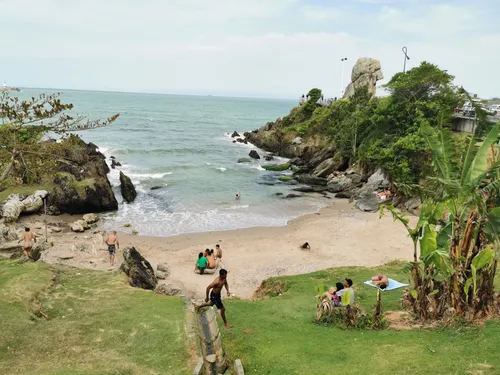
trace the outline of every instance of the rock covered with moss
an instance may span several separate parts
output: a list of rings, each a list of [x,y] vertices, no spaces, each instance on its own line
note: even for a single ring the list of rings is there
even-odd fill
[[[118,203],[116,199],[107,175],[110,171],[103,154],[98,151],[97,146],[91,143],[86,143],[77,137],[72,136],[65,142],[63,150],[65,158],[72,161],[69,163],[60,163],[56,169],[55,175],[53,179],[54,188],[50,192],[47,199],[48,210],[52,214],[68,213],[75,214],[110,211],[118,209]]]

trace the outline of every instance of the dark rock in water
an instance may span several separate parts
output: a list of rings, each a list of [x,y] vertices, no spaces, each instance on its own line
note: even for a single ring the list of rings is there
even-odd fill
[[[338,193],[334,196],[337,198],[344,199],[350,199],[353,195],[354,194],[350,191],[343,191]]]
[[[259,185],[262,185],[273,186],[276,184],[269,182],[258,182]]]
[[[110,156],[110,159],[115,159],[115,157],[114,156]]]
[[[123,197],[127,203],[130,203],[134,201],[137,195],[137,193],[133,184],[130,178],[120,171],[120,180],[121,186],[120,184],[121,192]]]
[[[265,155],[264,158],[266,161],[270,161],[274,160],[274,157],[270,155]]]
[[[287,195],[284,197],[288,199],[303,197],[303,195],[300,195],[291,193]]]
[[[238,163],[249,163],[251,160],[248,158],[240,158],[239,160],[238,158]]]
[[[260,159],[260,156],[256,150],[252,150],[249,152],[249,156],[255,159]]]
[[[130,285],[132,286],[150,290],[154,290],[157,285],[157,279],[150,263],[133,247],[129,248],[125,248],[123,252],[124,261],[119,268],[128,276]]]
[[[149,190],[156,190],[161,189],[165,186],[154,186]]]
[[[240,134],[235,131],[234,131],[231,136],[232,138],[236,137],[240,137]]]
[[[294,191],[302,192],[306,193],[309,192],[313,192],[315,191],[313,187],[311,186],[302,186],[304,187],[300,187],[292,189]]]
[[[245,138],[243,141],[244,144],[248,144],[248,142]]]
[[[277,196],[283,196],[283,193],[278,192],[274,194]]]
[[[252,130],[252,133],[257,134],[259,133],[259,129],[254,129],[256,130]]]
[[[113,158],[111,161],[111,168],[114,169],[116,168],[114,167],[118,167],[123,165],[119,162],[115,160],[117,159]]]
[[[105,156],[97,150],[97,147],[91,143],[87,144],[77,137],[69,137],[72,147],[66,148],[66,152],[65,156],[68,160],[72,160],[72,164],[60,164],[53,180],[54,187],[47,197],[47,213],[56,215],[61,213],[80,214],[115,210],[119,207],[117,202],[107,176],[110,170],[106,162]]]
[[[295,179],[301,183],[309,185],[327,186],[327,179],[325,178],[318,177],[308,174],[299,174],[295,176]]]
[[[236,143],[238,141],[234,140],[233,139],[232,143]]]
[[[297,185],[300,183],[296,180],[290,180],[285,183],[288,185]]]
[[[240,143],[245,143],[245,140],[241,138],[237,138],[236,141]]]

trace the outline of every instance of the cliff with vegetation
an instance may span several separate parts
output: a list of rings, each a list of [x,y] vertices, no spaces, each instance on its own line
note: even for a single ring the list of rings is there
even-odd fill
[[[397,73],[384,87],[389,96],[377,97],[372,95],[373,89],[367,85],[357,86],[352,96],[323,105],[317,103],[321,96],[321,90],[315,88],[308,93],[309,99],[302,105],[293,108],[287,116],[268,123],[259,129],[245,134],[247,140],[259,147],[282,156],[292,158],[292,163],[299,167],[295,174],[309,174],[330,179],[335,171],[344,171],[353,166],[362,175],[371,173],[381,168],[394,186],[417,183],[430,171],[431,163],[430,150],[424,138],[423,129],[427,125],[433,128],[448,127],[455,108],[464,100],[466,93],[453,85],[453,76],[430,63],[424,62],[419,66],[405,73]],[[461,156],[467,143],[466,136],[458,135],[453,138],[454,162],[458,165],[462,163]]]

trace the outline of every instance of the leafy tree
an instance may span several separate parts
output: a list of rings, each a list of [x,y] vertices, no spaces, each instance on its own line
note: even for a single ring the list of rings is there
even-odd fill
[[[415,228],[409,228],[407,219],[395,211],[393,207],[387,207],[393,214],[394,219],[402,222],[406,227],[415,244],[414,253],[414,261],[409,266],[413,290],[404,297],[408,306],[423,320],[460,316],[471,319],[488,316],[494,312],[494,291],[493,282],[496,271],[500,230],[500,209],[498,205],[500,189],[498,152],[497,139],[500,129],[500,122],[492,127],[484,139],[481,139],[479,130],[470,138],[461,170],[456,171],[453,161],[453,149],[452,136],[446,128],[434,129],[428,126],[423,129],[425,138],[432,153],[432,164],[434,173],[426,178],[421,185],[415,187],[424,199],[419,220]],[[417,261],[417,241],[420,253]]]
[[[41,142],[44,135],[48,133],[66,134],[72,131],[76,131],[104,127],[116,120],[119,114],[113,116],[104,121],[92,121],[80,116],[74,116],[67,113],[73,108],[73,104],[63,104],[60,99],[60,94],[50,95],[43,94],[38,97],[27,100],[21,100],[17,97],[11,97],[5,91],[0,97],[0,115],[2,122],[0,126],[0,183],[4,182],[9,178],[22,183],[37,182],[41,172],[56,163],[72,163],[58,151],[56,147]]]

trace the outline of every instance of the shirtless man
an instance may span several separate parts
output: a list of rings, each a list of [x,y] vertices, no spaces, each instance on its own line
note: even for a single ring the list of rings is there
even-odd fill
[[[227,281],[227,272],[224,268],[219,271],[219,275],[206,289],[206,296],[205,303],[195,307],[197,313],[201,308],[215,305],[220,311],[222,320],[227,329],[233,327],[227,322],[225,314],[225,308],[223,304],[222,305],[221,294],[222,288],[225,287],[227,291],[227,295],[229,298],[230,293]],[[210,293],[210,298],[208,297]]]
[[[21,238],[18,242],[19,243],[23,242],[23,246],[24,252],[27,257],[30,257],[31,251],[35,242],[36,242],[36,234],[30,231],[30,228],[25,227],[25,232],[24,232]]]
[[[221,260],[222,258],[222,250],[219,244],[216,244],[216,249],[215,258]]]
[[[111,265],[114,265],[115,253],[117,252],[115,251],[119,249],[119,242],[117,236],[117,232],[113,231],[108,237],[105,242],[108,246],[109,258]]]

